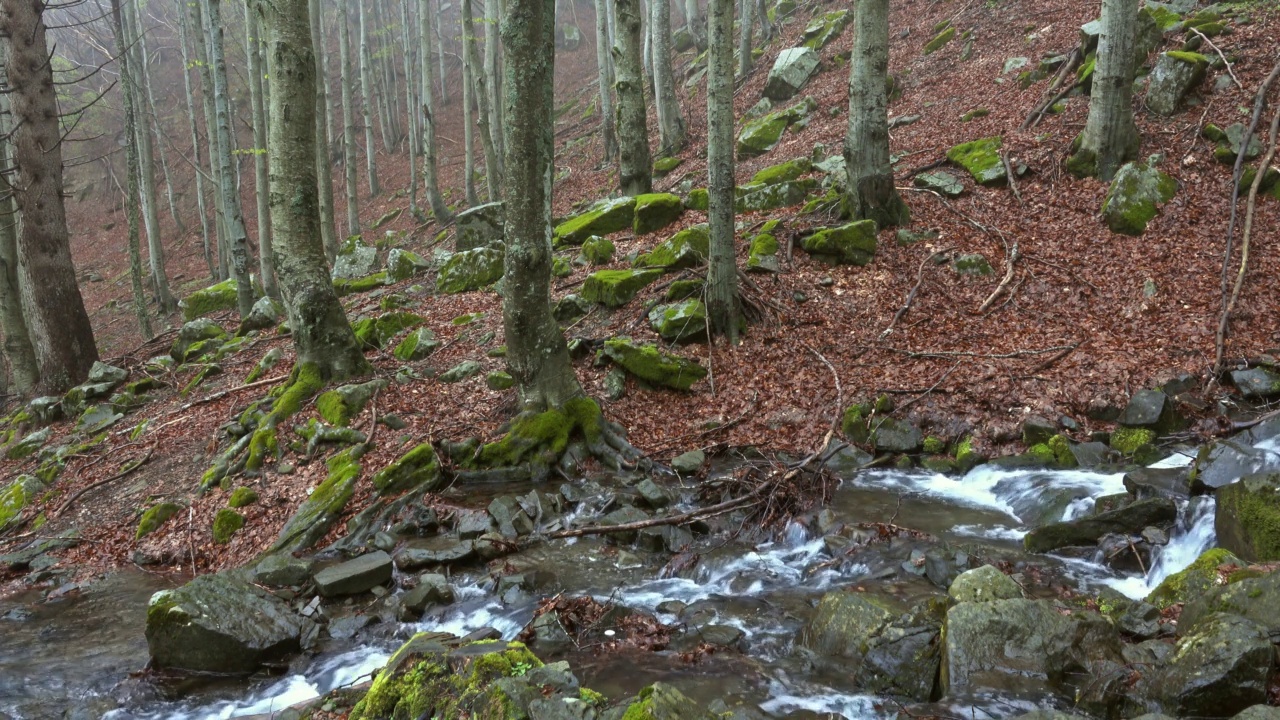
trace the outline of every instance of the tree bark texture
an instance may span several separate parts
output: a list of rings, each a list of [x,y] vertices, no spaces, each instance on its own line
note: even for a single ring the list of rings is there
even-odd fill
[[[359,69],[362,100],[362,117],[365,139],[365,153],[370,196],[375,197],[381,194],[381,190],[377,172],[375,143],[373,123],[373,112],[376,101],[368,49],[368,39],[365,2],[356,2],[359,28]]]
[[[39,369],[23,312],[21,292],[19,281],[18,250],[19,215],[13,189],[9,184],[7,175],[0,174],[0,329],[4,335],[3,350],[9,366],[9,390],[24,396],[35,389],[39,381]],[[12,130],[10,103],[8,94],[0,94],[0,136],[7,138]],[[8,138],[0,142],[0,164],[7,168],[13,166],[13,152]],[[10,87],[6,77],[0,81],[0,87]]]
[[[596,42],[601,123],[604,151],[603,163],[607,164],[618,158],[618,143],[616,133],[613,94],[615,80],[613,63],[610,48],[607,5],[611,0],[595,0],[596,18]]]
[[[614,56],[617,75],[618,117],[617,126],[620,144],[620,190],[627,195],[637,195],[652,192],[652,166],[649,147],[642,61],[642,19],[639,0],[615,0],[618,31]]]
[[[321,237],[326,256],[331,263],[335,258],[339,247],[334,204],[333,169],[329,143],[330,133],[328,88],[326,66],[324,55],[323,9],[319,0],[309,0],[310,21],[316,68],[315,82],[316,92],[316,169],[318,180],[320,223]]]
[[[484,157],[486,173],[486,182],[490,202],[498,201],[501,197],[502,162],[497,154],[491,126],[492,115],[484,68],[478,49],[477,36],[477,28],[474,20],[471,0],[461,0],[461,7],[463,22],[463,50],[468,59],[474,84],[473,89],[478,106],[477,118]]]
[[[44,4],[30,0],[0,0],[0,37],[5,37],[3,63],[7,67],[14,128],[12,135],[15,170],[16,200],[22,219],[17,245],[19,261],[18,272],[24,314],[41,373],[38,392],[60,394],[83,380],[98,355],[92,328],[78,287],[70,250],[63,195],[63,173],[61,131],[45,26],[41,13]]]
[[[433,214],[439,224],[448,223],[454,216],[444,201],[439,189],[437,144],[435,124],[436,120],[433,87],[432,46],[431,42],[432,30],[431,16],[432,12],[429,0],[419,0],[419,37],[422,72],[421,83],[421,104],[423,164],[423,181],[425,193]]]
[[[707,111],[708,121],[708,215],[710,235],[710,252],[706,293],[708,314],[712,332],[727,337],[732,344],[737,342],[740,311],[735,245],[734,207],[735,191],[733,88],[733,26],[734,0],[711,0],[708,10],[708,34],[709,38]]]
[[[346,5],[342,3],[339,7],[338,27],[339,33],[339,49],[341,69],[341,97],[344,128],[343,133],[345,184],[347,203],[347,236],[355,236],[360,234],[359,212],[359,202],[357,186],[357,150],[353,85],[354,85],[349,26],[350,16],[346,9]]]
[[[852,51],[849,87],[849,116],[844,152],[848,175],[844,208],[852,219],[873,219],[880,228],[909,224],[910,212],[895,188],[890,161],[886,80],[888,76],[888,26],[889,0],[862,0],[855,5],[854,13],[855,37]]]
[[[259,253],[259,269],[264,291],[273,298],[279,298],[275,275],[275,263],[271,240],[268,197],[268,186],[267,122],[264,98],[262,57],[259,24],[260,4],[255,0],[249,0],[245,5],[246,36],[251,112],[254,142],[253,157],[255,172],[255,194],[258,229]]]
[[[659,155],[674,155],[684,148],[686,138],[685,124],[681,115],[676,90],[676,84],[673,68],[671,41],[670,0],[651,0],[653,36],[655,101],[659,127]]]
[[[1073,173],[1084,176],[1094,175],[1109,182],[1122,165],[1138,156],[1140,148],[1140,138],[1134,119],[1132,104],[1134,68],[1138,7],[1138,0],[1104,0],[1102,6],[1102,29],[1097,52],[1097,63],[1092,82],[1090,109],[1077,154],[1067,164]]]
[[[204,257],[211,279],[217,277],[212,250],[204,183],[205,172],[202,157],[190,72],[191,65],[189,48],[190,38],[190,4],[185,0],[176,0],[179,16],[179,38],[183,68],[184,90],[192,143],[192,162],[196,168],[195,177],[195,189],[198,211],[200,218]]]

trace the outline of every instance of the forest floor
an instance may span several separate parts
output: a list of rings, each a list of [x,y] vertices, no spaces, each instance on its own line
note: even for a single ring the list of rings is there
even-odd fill
[[[1216,82],[1225,71],[1210,71],[1194,106],[1169,119],[1139,110],[1143,157],[1159,154],[1181,188],[1139,239],[1111,233],[1098,216],[1108,185],[1066,174],[1062,163],[1087,117],[1087,97],[1073,97],[1031,131],[1017,128],[1045,96],[1049,79],[1024,87],[1001,69],[1011,56],[1041,57],[1070,51],[1097,5],[1067,0],[976,2],[905,1],[892,3],[891,71],[899,77],[904,95],[890,105],[890,116],[921,115],[921,121],[892,131],[891,150],[906,157],[896,168],[916,231],[937,230],[937,239],[899,247],[891,230],[882,232],[876,260],[866,267],[826,266],[789,247],[812,228],[837,224],[833,217],[799,215],[798,207],[739,218],[744,227],[782,218],[783,273],[755,277],[760,293],[779,307],[736,347],[689,345],[678,351],[711,368],[714,380],[686,393],[641,389],[632,382],[622,400],[602,403],[607,417],[627,427],[631,443],[660,462],[699,446],[714,451],[750,446],[781,452],[810,451],[852,399],[887,394],[927,433],[953,441],[969,434],[989,454],[1010,450],[1026,416],[1071,417],[1079,440],[1111,426],[1088,419],[1089,409],[1123,404],[1132,393],[1182,374],[1197,376],[1206,408],[1229,395],[1211,380],[1231,193],[1231,168],[1216,161],[1202,125],[1243,122],[1280,46],[1280,11],[1259,6],[1218,40],[1241,86]],[[150,422],[136,441],[123,429],[70,463],[55,491],[29,512],[47,514],[46,535],[77,527],[84,541],[65,558],[86,571],[152,558],[172,567],[204,571],[241,564],[262,550],[323,474],[323,463],[299,463],[296,473],[251,479],[263,501],[244,509],[249,524],[225,547],[211,542],[211,518],[226,502],[221,492],[198,495],[193,490],[219,447],[219,428],[267,389],[235,390],[269,347],[281,346],[287,357],[270,376],[283,378],[289,369],[289,339],[267,335],[221,365],[224,372],[185,397],[169,391],[119,426]],[[399,414],[409,425],[394,434],[415,442],[495,436],[514,405],[513,391],[489,391],[483,374],[453,385],[432,378],[466,358],[481,361],[486,372],[505,368],[485,351],[503,343],[500,299],[492,292],[423,296],[409,309],[422,315],[445,346],[418,367],[424,378],[380,395],[375,412]],[[142,362],[166,352],[181,318],[168,318],[169,332],[144,344],[131,313],[123,212],[98,198],[72,205],[73,252],[79,272],[104,279],[81,285],[104,360],[139,373]],[[557,119],[555,214],[566,215],[615,185],[616,169],[600,166],[599,114],[584,114],[596,91],[592,14],[584,10],[582,46],[557,55],[557,104],[571,108]],[[1226,348],[1228,364],[1280,351],[1280,250],[1275,242],[1280,203],[1260,198],[1249,274]],[[847,127],[847,64],[833,60],[854,40],[851,28],[823,51],[823,64],[803,92],[819,102],[810,124],[761,157],[738,163],[740,183],[765,167],[797,157],[839,153]],[[1010,159],[1031,169],[1012,190],[967,185],[967,195],[949,202],[907,187],[910,169],[935,163],[955,144],[1000,134]],[[847,4],[805,4],[786,22],[734,96],[738,117],[756,104],[777,52],[797,44],[809,19]],[[705,187],[705,86],[680,90],[690,138],[681,167],[654,187],[666,191],[686,180]],[[658,291],[653,286],[621,311],[595,311],[569,331],[570,336],[600,339],[622,334],[653,340],[639,304]],[[409,202],[401,192],[410,179],[406,154],[378,156],[383,195],[370,199],[362,186],[360,216],[366,225]],[[166,261],[179,297],[208,284],[198,227],[174,238]],[[441,111],[442,185],[455,205],[462,198],[461,107],[456,100]],[[139,512],[161,497],[190,504],[190,510],[139,544],[132,539]],[[628,267],[625,258],[706,217],[690,210],[675,227],[648,236],[615,235],[617,268]],[[982,253],[995,269],[991,276],[963,276],[929,260],[939,252]],[[408,248],[427,253],[440,229],[433,223],[417,226],[406,212],[379,231],[405,233]],[[972,58],[962,61],[960,39],[927,56],[921,49],[942,20],[973,33]],[[350,317],[377,313],[379,298],[423,280],[346,298]],[[145,455],[145,465],[59,512],[67,498]],[[586,391],[603,398],[605,370],[584,359],[575,365]],[[1006,276],[1011,242],[1021,253],[1006,292],[986,313],[978,310]],[[366,476],[393,460],[399,450],[386,442],[363,460]],[[555,299],[575,290],[590,270],[575,266],[574,275],[552,283]],[[370,354],[379,375],[393,377],[401,364],[386,351]],[[1221,417],[1205,412],[1191,431],[1205,436],[1220,431]],[[334,166],[337,217],[345,217],[342,168]],[[0,477],[31,471],[29,460],[0,463]],[[964,123],[959,117],[981,107],[990,113]],[[895,323],[895,316],[918,284],[910,309]],[[164,381],[181,389],[190,371]],[[455,326],[453,318],[478,313],[478,320]],[[678,82],[693,54],[679,57]],[[252,191],[252,170],[244,172],[246,199]],[[213,316],[230,330],[234,316]],[[371,425],[369,409],[353,426]]]

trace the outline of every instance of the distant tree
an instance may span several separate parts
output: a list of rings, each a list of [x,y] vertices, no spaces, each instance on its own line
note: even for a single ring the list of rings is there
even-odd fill
[[[377,99],[374,86],[369,49],[366,15],[368,2],[356,2],[359,33],[359,69],[362,100],[362,116],[365,138],[365,155],[370,196],[375,197],[381,194],[376,161],[376,153],[374,137],[373,114]]]
[[[639,0],[615,0],[618,27],[617,42],[614,52],[618,101],[618,117],[617,126],[620,144],[620,190],[628,196],[652,192],[652,166],[649,146],[642,60],[642,14]]]
[[[607,6],[611,0],[595,0],[596,16],[596,43],[601,126],[604,155],[603,162],[607,164],[617,159],[619,150],[616,132],[613,96],[613,90],[615,81],[614,68],[610,49]]]
[[[189,47],[190,43],[190,6],[199,4],[190,3],[185,0],[176,0],[178,14],[179,40],[183,70],[184,92],[192,145],[192,162],[196,169],[194,176],[197,205],[200,218],[204,258],[211,278],[216,278],[217,274],[214,263],[213,250],[211,242],[204,184],[205,174],[190,73],[191,64]]]
[[[752,56],[752,32],[755,18],[754,17],[756,4],[754,0],[742,0],[741,5],[743,16],[739,24],[739,43],[738,58],[739,62],[737,70],[738,77],[745,77],[753,65]],[[857,4],[864,4],[861,0]]]
[[[357,157],[358,147],[356,139],[354,100],[354,69],[351,62],[350,19],[346,3],[340,3],[337,21],[339,34],[339,62],[341,66],[340,87],[343,119],[343,137],[345,184],[347,203],[347,236],[360,235],[359,202],[357,184]],[[371,145],[367,150],[372,151]]]
[[[245,5],[245,38],[248,61],[248,80],[252,125],[254,142],[253,155],[255,174],[255,195],[258,231],[259,253],[259,271],[264,290],[271,297],[279,298],[274,269],[275,261],[270,232],[268,187],[268,158],[266,153],[267,125],[263,83],[264,70],[262,60],[259,16],[261,12],[259,0],[246,0]]]
[[[334,204],[334,193],[330,147],[332,128],[329,115],[331,106],[328,98],[327,65],[325,61],[323,14],[320,0],[309,0],[311,29],[316,66],[316,163],[318,180],[320,223],[322,242],[327,258],[332,262],[339,249]]]
[[[497,157],[502,161],[505,155],[504,134],[504,114],[502,88],[501,48],[499,33],[505,2],[501,0],[485,0],[485,69],[491,114],[490,127]]]
[[[444,201],[439,188],[436,134],[436,120],[433,87],[433,71],[431,59],[432,12],[428,0],[419,0],[419,28],[420,58],[422,67],[421,84],[422,145],[423,153],[423,172],[424,187],[428,202],[438,223],[446,223],[452,219],[453,215]]]
[[[1079,177],[1094,176],[1109,182],[1122,165],[1138,156],[1140,148],[1140,137],[1134,120],[1132,104],[1138,9],[1138,0],[1103,0],[1101,17],[1102,29],[1097,52],[1097,60],[1092,82],[1090,109],[1085,128],[1079,140],[1079,148],[1067,163],[1068,170]]]
[[[477,117],[484,157],[489,201],[494,202],[501,198],[501,185],[503,172],[501,159],[498,155],[493,136],[494,131],[492,127],[495,117],[491,107],[485,68],[480,57],[477,40],[477,29],[473,14],[471,0],[461,0],[461,9],[463,21],[463,51],[467,59],[473,83],[473,97],[478,106]]]
[[[686,131],[677,97],[672,61],[670,10],[670,0],[651,0],[653,36],[655,103],[657,112],[660,138],[660,154],[667,155],[678,153],[685,145]]]
[[[708,313],[712,331],[728,338],[731,343],[737,342],[740,311],[735,245],[735,184],[733,90],[734,86],[732,37],[733,31],[734,0],[711,0],[708,21],[708,92],[707,97],[709,202],[710,250],[707,293]]]
[[[890,160],[887,106],[888,48],[888,24],[889,0],[860,0],[854,7],[855,38],[851,58],[851,71],[849,85],[849,116],[844,148],[847,170],[846,211],[854,219],[873,219],[881,228],[907,224],[910,218],[909,210],[895,188]]]
[[[45,4],[28,0],[0,0],[0,37],[3,41],[3,64],[7,68],[13,127],[11,135],[14,165],[12,185],[22,220],[18,240],[18,277],[24,313],[41,375],[37,391],[57,395],[84,380],[98,356],[93,330],[77,284],[65,215],[61,128],[42,12]]]

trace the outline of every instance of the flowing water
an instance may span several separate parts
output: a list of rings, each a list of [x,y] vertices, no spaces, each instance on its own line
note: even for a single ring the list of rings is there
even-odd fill
[[[621,698],[656,680],[672,682],[696,699],[727,697],[749,700],[777,718],[797,711],[851,718],[896,716],[899,708],[859,694],[843,678],[815,669],[793,647],[816,599],[830,589],[856,584],[909,603],[940,591],[921,576],[904,570],[921,551],[945,541],[949,548],[979,547],[1050,567],[1066,582],[1086,587],[1108,585],[1134,598],[1144,597],[1163,578],[1185,567],[1214,542],[1212,499],[1198,498],[1187,504],[1168,545],[1160,549],[1146,576],[1121,576],[1090,559],[1024,555],[1020,538],[1036,523],[1074,518],[1091,510],[1094,498],[1123,491],[1122,475],[1082,471],[1009,470],[984,465],[961,477],[902,471],[866,471],[844,481],[827,503],[843,523],[888,522],[930,533],[939,540],[900,539],[869,545],[848,557],[835,557],[822,536],[796,524],[771,541],[754,545],[731,543],[703,548],[702,560],[691,573],[661,578],[662,557],[608,551],[605,541],[594,539],[543,544],[521,554],[519,562],[550,569],[556,587],[569,595],[588,594],[679,623],[672,600],[697,609],[702,623],[736,627],[745,634],[745,654],[721,653],[690,666],[669,655],[576,653],[568,657],[585,685]],[[0,718],[59,718],[68,706],[93,707],[92,697],[108,695],[130,670],[139,670],[147,661],[142,629],[147,596],[166,583],[150,576],[125,573],[104,582],[80,598],[40,605],[0,604],[0,618],[14,612],[14,620],[0,620]],[[455,575],[457,602],[412,624],[381,628],[372,640],[295,662],[288,675],[203,690],[178,702],[126,693],[121,708],[105,714],[113,720],[198,720],[262,716],[361,680],[385,663],[390,651],[417,629],[463,634],[489,626],[511,640],[532,617],[540,592],[506,603],[497,598],[487,575]],[[964,715],[1001,718],[1030,707],[1022,698],[993,696],[966,701]]]

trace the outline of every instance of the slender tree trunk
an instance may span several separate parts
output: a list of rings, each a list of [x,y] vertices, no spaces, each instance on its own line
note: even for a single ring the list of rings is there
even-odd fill
[[[1078,152],[1068,161],[1067,168],[1077,176],[1096,176],[1103,181],[1110,181],[1122,165],[1138,156],[1141,141],[1134,119],[1132,103],[1138,0],[1104,0],[1102,6],[1102,29],[1097,52],[1097,63],[1092,83],[1090,109]]]
[[[18,242],[18,279],[29,333],[41,373],[38,391],[48,394],[59,394],[83,380],[98,355],[92,328],[78,286],[70,250],[63,195],[62,138],[45,25],[41,13],[44,4],[22,0],[0,0],[0,37],[5,38],[3,64],[8,70],[13,129],[12,136],[16,201],[22,219]]]
[[[643,37],[642,56],[647,91],[652,98],[655,92],[654,75],[652,27],[651,18],[651,3],[646,0],[640,0],[638,5],[641,15],[642,33]]]
[[[153,336],[144,290],[140,250],[138,192],[139,160],[137,147],[133,142],[126,146],[127,175],[125,204],[128,227],[128,244],[131,282],[135,314],[143,337],[149,341]],[[136,131],[135,96],[128,89],[134,83],[132,53],[127,51],[130,36],[124,32],[124,23],[119,0],[112,0],[112,17],[119,61],[120,76],[126,90],[122,94],[124,110],[125,131],[127,136],[133,136]]]
[[[260,0],[248,0],[245,5],[246,45],[248,57],[250,99],[254,141],[255,192],[258,228],[260,273],[265,293],[274,298],[279,298],[275,275],[275,259],[271,241],[268,194],[267,121],[263,95],[263,75],[261,47],[262,38],[259,27]]]
[[[170,170],[167,161],[167,154],[164,148],[164,135],[154,95],[150,72],[150,62],[145,25],[142,21],[141,7],[137,13],[137,43],[141,56],[141,68],[137,73],[141,78],[141,84],[145,92],[145,101],[151,129],[154,133],[155,150],[158,156],[164,182],[167,204],[178,235],[185,234],[185,226],[177,212]],[[135,107],[135,119],[137,111]]]
[[[0,328],[4,336],[3,351],[8,360],[11,390],[21,395],[26,395],[35,389],[39,381],[39,369],[23,312],[21,290],[19,283],[18,236],[20,221],[13,188],[9,185],[8,174],[0,174]],[[0,94],[0,165],[6,168],[13,167],[13,154],[8,134],[12,131],[9,94]],[[6,75],[1,85],[8,88],[7,73],[0,65],[0,74]]]
[[[775,28],[768,16],[765,0],[755,0],[756,4],[756,14],[759,20],[761,27],[761,43],[766,44],[771,41],[775,33]]]
[[[603,163],[607,164],[617,159],[619,148],[616,134],[613,96],[614,78],[614,71],[610,47],[608,24],[608,11],[606,6],[611,0],[595,0],[596,18],[596,42],[601,123],[604,152]]]
[[[189,4],[193,14],[193,25],[198,36],[193,39],[201,75],[201,95],[205,121],[206,139],[208,146],[212,179],[214,183],[215,225],[217,256],[217,279],[226,279],[229,275],[227,244],[227,210],[222,190],[222,164],[218,161],[219,156],[214,104],[214,86],[212,69],[209,60],[209,36],[201,0]]]
[[[464,158],[464,192],[467,205],[473,207],[480,204],[475,186],[475,166],[473,130],[473,101],[474,89],[472,79],[473,71],[467,54],[464,50],[462,67],[463,73],[463,86]],[[463,22],[463,34],[467,31]]]
[[[439,97],[441,106],[447,105],[449,101],[442,26],[443,21],[441,5],[444,0],[437,0],[437,12],[428,14],[433,19],[432,23],[435,40],[436,55],[438,64]]]
[[[849,118],[844,150],[848,176],[845,210],[853,219],[873,219],[881,229],[910,223],[910,212],[895,188],[890,160],[887,105],[888,49],[888,24],[889,0],[863,0],[854,7],[855,38],[851,58],[851,71],[849,85]]]
[[[684,148],[686,137],[685,125],[676,94],[676,86],[672,64],[670,10],[670,0],[651,0],[653,33],[655,102],[657,111],[660,139],[660,155],[674,155]]]
[[[620,144],[620,190],[627,195],[636,195],[652,192],[652,166],[649,148],[647,118],[641,57],[642,31],[640,0],[615,0],[618,28],[617,46],[613,49],[617,73],[618,115],[618,129]]]
[[[415,65],[411,29],[409,5],[416,0],[400,0],[401,34],[401,51],[403,55],[405,79],[405,93],[406,97],[409,162],[409,187],[410,213],[417,220],[420,215],[418,204],[418,183],[416,175],[417,161],[421,136],[418,126],[418,112],[415,110],[420,104],[417,98],[418,86],[415,82]]]
[[[430,18],[431,12],[429,0],[419,0],[419,38],[422,74],[421,81],[421,114],[423,161],[423,182],[427,201],[438,224],[448,223],[454,217],[444,201],[439,190],[437,148],[435,122],[435,107],[433,95],[433,77],[431,41],[432,27]]]
[[[486,170],[486,181],[490,202],[498,201],[501,197],[502,162],[496,151],[491,124],[492,117],[484,67],[479,54],[476,39],[476,29],[472,9],[472,0],[460,0],[463,18],[463,48],[470,65],[472,78],[475,84],[473,97],[478,101],[478,111],[477,116]]]
[[[739,46],[737,75],[741,78],[746,76],[753,65],[752,54],[753,45],[752,36],[754,22],[755,0],[742,0],[742,17],[739,24]],[[858,0],[857,5],[865,4],[865,0]]]
[[[156,186],[153,143],[151,131],[145,127],[135,127],[132,137],[137,145],[139,156],[139,175],[143,218],[147,234],[151,279],[161,314],[167,314],[176,310],[176,302],[169,287],[165,266],[165,256],[162,237],[159,225],[159,213]],[[136,17],[137,10],[133,0],[127,0],[122,4],[124,28],[129,38],[130,61],[135,70],[126,91],[132,93],[135,111],[145,106],[145,90],[141,85],[144,75],[145,57],[138,32],[141,26]]]
[[[695,40],[706,37],[706,32],[701,14],[699,10],[698,0],[684,0],[685,14],[685,27],[687,31],[694,36]]]
[[[491,110],[490,126],[496,155],[500,162],[505,157],[504,130],[505,126],[502,87],[501,47],[499,41],[499,28],[501,20],[503,0],[485,0],[485,51],[486,71],[489,94],[489,106]]]
[[[728,338],[731,343],[737,343],[740,312],[735,245],[734,207],[735,191],[733,88],[733,26],[734,0],[710,0],[708,26],[709,41],[707,110],[708,136],[708,183],[710,250],[706,296],[711,330]]]
[[[553,80],[555,47],[555,24],[553,4],[544,0],[510,0],[503,28],[505,88],[506,86],[508,170],[505,181],[505,230],[507,259],[504,275],[504,330],[508,348],[508,364],[517,384],[523,411],[546,411],[583,394],[571,364],[564,336],[551,314],[550,287],[552,256],[550,238],[554,140],[552,118],[554,110]]]
[[[248,317],[255,300],[249,269],[250,254],[241,205],[240,194],[235,184],[236,176],[232,151],[231,115],[221,16],[221,0],[206,0],[213,77],[218,146],[218,160],[222,167],[221,179],[226,217],[231,272],[237,283],[237,305],[241,317]]]
[[[337,232],[334,205],[333,169],[330,154],[330,127],[327,70],[324,56],[323,9],[319,0],[309,0],[310,23],[316,66],[315,84],[316,92],[315,102],[316,136],[316,170],[318,182],[321,239],[327,260],[332,263],[337,254],[339,244]]]
[[[343,133],[345,184],[347,203],[347,236],[360,235],[359,204],[357,185],[357,143],[356,138],[353,83],[354,85],[349,26],[350,17],[345,4],[340,4],[338,21],[341,74],[341,97],[344,128]]]
[[[377,98],[377,103],[382,138],[385,151],[390,154],[396,153],[399,143],[399,136],[396,118],[397,105],[396,100],[397,94],[391,90],[394,86],[393,77],[390,67],[390,57],[385,53],[386,39],[385,34],[380,43],[376,35],[369,41],[368,58],[373,74],[373,97]],[[374,1],[372,5],[375,34],[380,27],[382,32],[386,32],[388,27],[381,2]]]
[[[370,196],[375,197],[381,194],[376,164],[376,153],[372,115],[375,102],[374,91],[368,51],[366,12],[366,2],[357,2],[357,10],[359,29],[359,68],[362,99],[362,119],[364,127],[367,171]]]
[[[181,52],[185,97],[192,142],[192,161],[195,167],[195,188],[198,211],[200,217],[202,245],[206,264],[211,278],[216,278],[216,273],[211,244],[204,183],[204,170],[190,74],[189,35],[190,14],[189,6],[193,4],[183,0],[177,0]]]
[[[272,158],[270,184],[272,231],[279,251],[278,269],[299,366],[313,363],[323,379],[339,379],[366,372],[369,368],[332,285],[319,235],[318,183],[316,176],[315,62],[307,0],[274,0],[264,5],[269,14],[271,71],[270,76],[269,148]]]

